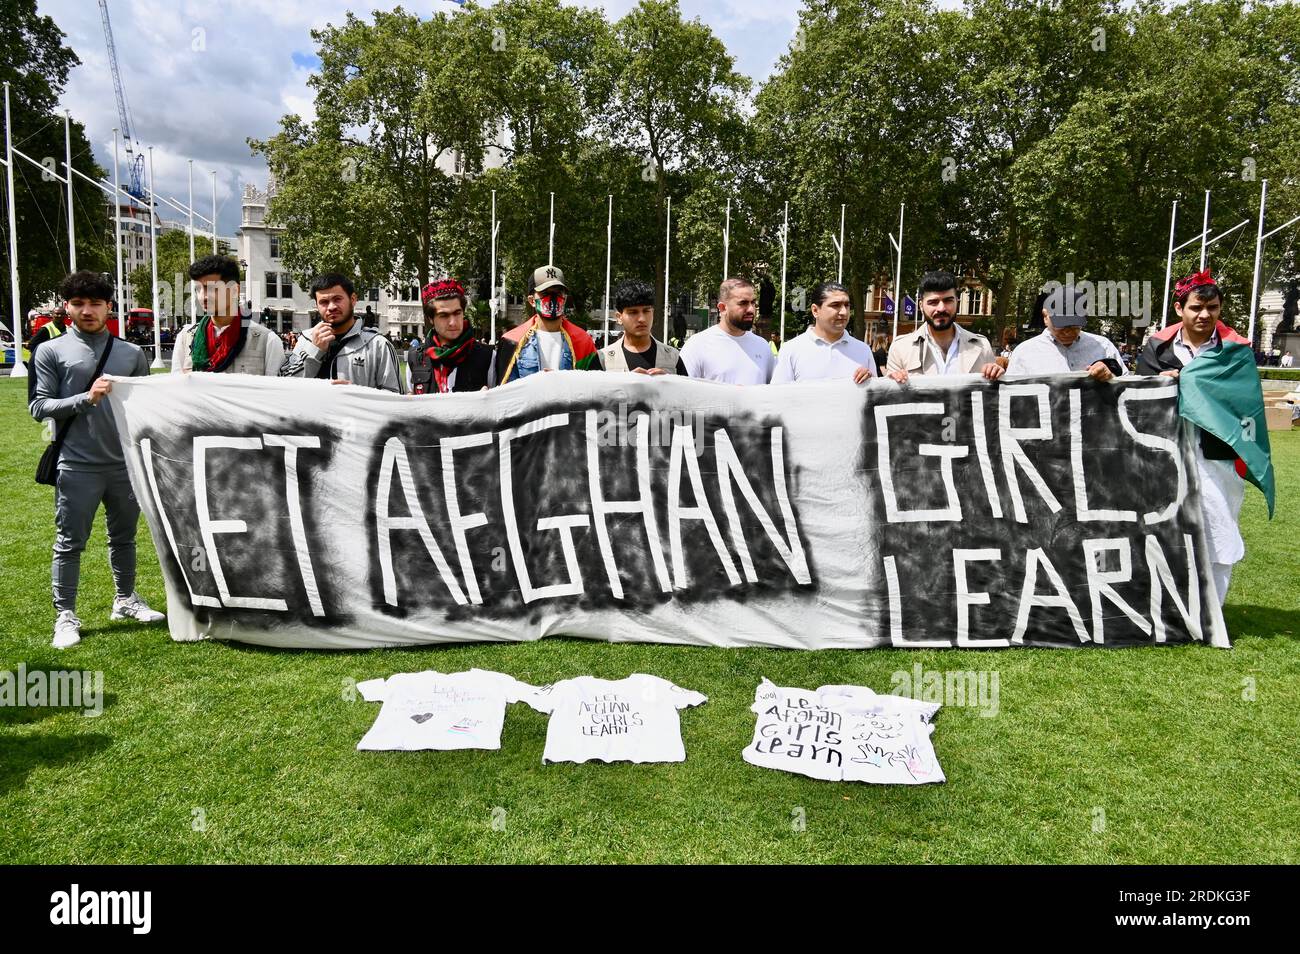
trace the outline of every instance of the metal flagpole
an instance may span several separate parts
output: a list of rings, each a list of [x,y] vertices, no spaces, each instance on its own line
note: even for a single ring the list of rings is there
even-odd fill
[[[671,196],[667,196],[667,209],[665,243],[664,303],[664,335],[663,339],[666,343],[669,338],[669,321],[671,310],[670,281],[671,237]]]
[[[1203,219],[1203,229],[1201,235],[1201,242],[1200,263],[1199,270],[1203,271],[1205,268],[1207,245],[1208,231],[1209,233],[1208,223],[1210,208],[1210,198],[1211,194],[1210,190],[1206,190]]]
[[[893,288],[894,298],[893,338],[897,338],[899,315],[902,309],[902,301],[900,297],[901,287],[901,269],[905,203],[900,203],[900,211],[899,232],[896,242],[891,235],[891,241],[896,251],[896,267],[895,280]],[[919,300],[917,305],[919,309]]]
[[[550,216],[549,227],[548,250],[548,266],[553,265],[553,251],[555,230],[554,215],[554,192],[550,192]]]
[[[726,216],[724,228],[724,257],[723,278],[724,282],[729,276],[729,230],[731,199],[728,197],[726,207]]]
[[[211,224],[212,228],[212,252],[214,255],[218,253],[217,230],[217,209],[216,192],[217,174],[216,170],[212,170],[211,198],[212,212]]]
[[[839,257],[837,277],[837,281],[842,283],[843,275],[844,242],[845,226],[845,219],[846,205],[842,203],[841,210],[841,226],[839,240],[837,245]]]
[[[1220,234],[1211,238],[1204,232],[1177,246],[1172,246],[1173,236],[1173,220],[1171,220],[1171,245],[1167,258],[1167,263],[1165,289],[1165,301],[1162,307],[1162,327],[1167,326],[1167,317],[1169,294],[1169,283],[1171,275],[1173,256],[1199,240],[1202,244],[1202,264],[1205,260],[1205,253],[1208,247],[1247,224],[1249,220],[1244,220],[1231,228]]]
[[[778,309],[778,320],[780,324],[780,340],[783,345],[786,339],[784,317],[786,298],[788,238],[788,201],[785,201],[784,206],[783,226],[781,232],[782,258],[780,295]]]
[[[604,323],[603,327],[604,335],[603,344],[608,345],[609,327],[609,300],[612,254],[612,222],[613,198],[611,193],[608,197],[607,246],[607,255],[604,300]]]
[[[1263,233],[1267,179],[1262,182],[1261,203],[1257,236],[1255,264],[1252,288],[1248,337],[1253,347],[1256,316],[1256,305],[1259,294],[1259,287],[1261,279],[1262,253],[1263,244],[1268,238],[1293,225],[1300,222],[1300,216],[1296,216],[1280,226],[1266,233]]]
[[[490,340],[494,345],[496,340],[496,322],[498,306],[497,293],[497,285],[496,260],[498,225],[496,219],[496,190],[492,190],[491,197],[491,241],[490,284]]]
[[[1263,239],[1268,179],[1263,179],[1261,185],[1261,193],[1252,283],[1252,290],[1249,310],[1248,339],[1254,349],[1254,334],[1257,310],[1257,303],[1261,273]]]
[[[191,263],[195,262],[195,246],[193,200],[193,162],[191,158],[188,162],[188,182],[189,186],[188,199],[188,214],[189,254]],[[191,283],[189,288],[190,310],[191,324],[197,323],[196,301],[197,297]],[[215,221],[213,225],[215,234]]]
[[[160,326],[158,277],[157,270],[157,253],[154,202],[154,179],[152,155],[153,146],[148,148],[148,181],[149,203],[148,210],[150,237],[152,290],[152,303],[155,357],[150,367],[154,369],[162,368]]]
[[[65,164],[67,173],[66,178],[67,212],[68,220],[67,224],[69,251],[69,272],[77,271],[75,240],[73,183],[71,169],[70,112],[65,109]]]
[[[123,248],[120,198],[116,191],[112,195],[115,218],[115,235],[116,281],[118,312],[118,336],[125,339],[127,317],[125,306],[125,293],[123,279]],[[119,187],[118,149],[119,130],[114,128],[113,182],[115,191]]]
[[[1204,240],[1206,249],[1237,230],[1250,223],[1248,219],[1240,222],[1231,228],[1217,235]]]
[[[1178,204],[1178,200],[1174,200],[1172,207],[1164,286],[1164,293],[1162,299],[1162,311],[1161,328],[1167,327],[1170,287]]]
[[[22,324],[19,285],[16,216],[16,209],[10,104],[10,83],[6,81],[4,85],[5,109],[5,134],[9,239],[12,321],[14,342],[14,361],[11,372],[11,378],[25,378],[28,373],[22,358]]]

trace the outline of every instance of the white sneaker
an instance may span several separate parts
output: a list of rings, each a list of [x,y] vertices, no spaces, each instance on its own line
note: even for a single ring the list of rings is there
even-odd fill
[[[82,623],[73,610],[64,610],[59,612],[55,624],[52,646],[61,649],[70,647],[80,642],[81,638],[80,629]]]
[[[144,623],[155,623],[165,619],[165,615],[152,609],[140,598],[138,594],[134,592],[128,596],[115,598],[110,616],[111,620],[133,619]]]

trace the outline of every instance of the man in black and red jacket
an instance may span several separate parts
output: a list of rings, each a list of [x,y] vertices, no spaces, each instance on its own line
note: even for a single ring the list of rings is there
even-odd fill
[[[421,292],[422,307],[426,321],[433,327],[428,345],[411,349],[408,355],[408,374],[409,394],[425,394],[476,391],[486,388],[493,355],[492,349],[478,340],[473,328],[466,319],[466,292],[459,282],[450,279],[427,284]]]

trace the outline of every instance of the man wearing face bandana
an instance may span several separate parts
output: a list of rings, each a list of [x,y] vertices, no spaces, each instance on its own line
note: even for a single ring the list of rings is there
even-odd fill
[[[527,302],[533,313],[532,317],[504,334],[497,345],[490,385],[505,384],[544,371],[567,370],[601,370],[597,351],[591,338],[585,331],[566,319],[569,296],[562,271],[553,265],[536,269],[530,279]]]

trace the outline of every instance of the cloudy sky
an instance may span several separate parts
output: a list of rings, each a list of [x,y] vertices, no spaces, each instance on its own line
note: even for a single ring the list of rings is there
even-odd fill
[[[219,233],[232,236],[240,223],[239,199],[244,181],[264,186],[267,172],[261,160],[250,155],[245,139],[273,135],[284,113],[312,114],[307,80],[316,62],[310,30],[342,20],[349,7],[359,12],[399,6],[391,0],[366,0],[350,4],[341,0],[108,0],[114,38],[131,116],[133,138],[153,148],[157,192],[186,201],[188,159],[194,158],[196,209],[205,214],[210,205],[211,170],[216,169]],[[98,4],[87,0],[39,0],[39,12],[54,18],[83,64],[72,71],[62,105],[84,124],[100,165],[111,171],[113,128],[119,124]],[[761,82],[795,34],[800,0],[680,0],[683,12],[708,24],[736,57],[738,69]],[[604,8],[608,18],[617,19],[634,5],[635,0],[608,0],[584,5]],[[406,1],[405,8],[423,13],[455,9],[450,0]]]

